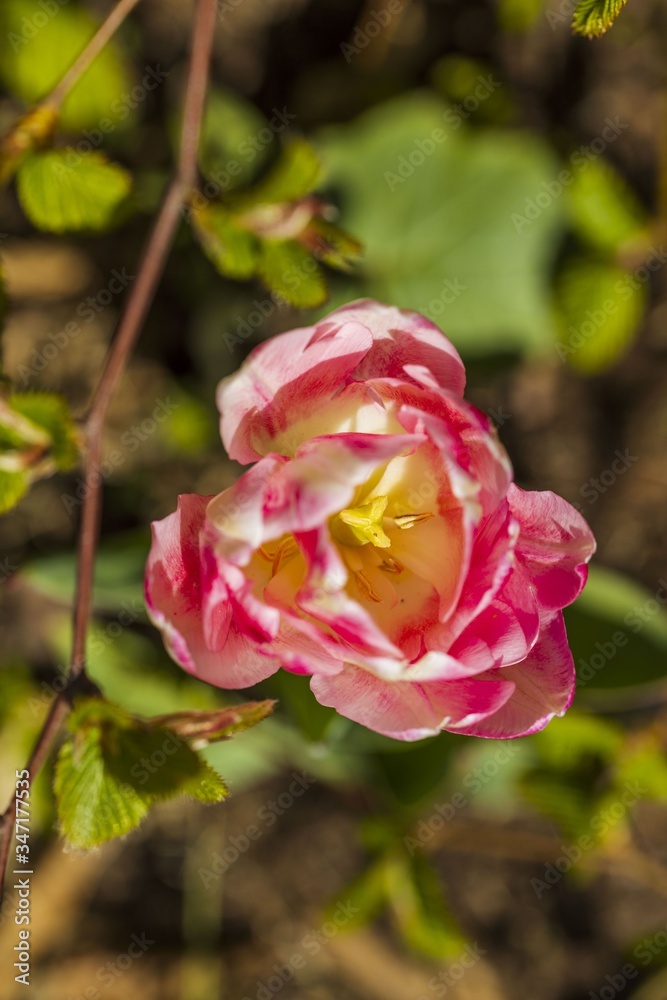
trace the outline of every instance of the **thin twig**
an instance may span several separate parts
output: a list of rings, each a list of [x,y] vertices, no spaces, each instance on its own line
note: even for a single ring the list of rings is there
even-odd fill
[[[42,103],[58,110],[69,93],[110,40],[132,10],[138,4],[140,0],[120,0],[85,48],[51,93]]]
[[[196,181],[198,144],[205,103],[216,14],[216,0],[198,0],[185,93],[181,145],[177,167],[145,246],[137,277],[126,302],[116,335],[107,355],[103,371],[93,397],[86,422],[85,495],[78,547],[77,579],[73,625],[74,632],[68,684],[74,683],[84,672],[86,638],[91,608],[95,557],[99,535],[100,495],[101,478],[99,474],[104,424],[113,395],[126,366],[152,302],[178,227],[181,209]],[[55,698],[44,726],[39,736],[28,767],[31,779],[48,756],[61,724],[69,709],[69,691],[64,691]],[[0,885],[4,884],[4,877],[12,839],[16,799],[14,795],[0,822]]]

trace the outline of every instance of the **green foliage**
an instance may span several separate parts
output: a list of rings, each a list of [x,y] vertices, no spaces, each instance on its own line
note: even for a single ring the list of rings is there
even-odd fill
[[[465,944],[465,940],[450,911],[440,888],[440,880],[436,871],[422,854],[416,852],[411,858],[404,850],[388,857],[385,867],[386,890],[391,911],[398,930],[408,946],[417,952],[433,959],[440,960],[459,955]]]
[[[258,268],[259,275],[265,284],[286,302],[299,309],[312,309],[323,304],[328,296],[327,286],[322,270],[311,254],[295,240],[277,240],[265,239],[261,245]]]
[[[0,468],[0,514],[6,513],[18,504],[29,489],[29,480],[25,470],[4,470]]]
[[[564,612],[570,642],[578,672],[578,697],[584,700],[592,689],[617,690],[624,705],[628,689],[664,679],[667,665],[667,614],[663,605],[650,591],[621,574],[594,565],[589,572],[588,584],[575,604]]]
[[[270,699],[259,702],[251,702],[227,707],[207,712],[178,712],[153,719],[153,723],[167,728],[186,739],[206,744],[225,740],[258,724],[273,712],[275,702]]]
[[[572,226],[579,237],[585,242],[600,250],[615,254],[625,245],[646,241],[648,222],[646,215],[632,191],[622,177],[610,163],[600,157],[587,163],[584,168],[575,172],[571,184],[567,189],[568,208]]]
[[[281,705],[288,713],[293,723],[308,741],[315,742],[322,740],[336,715],[335,710],[319,704],[312,693],[309,678],[280,670],[270,683],[280,701]]]
[[[42,392],[14,394],[10,400],[11,409],[47,433],[49,441],[49,452],[58,470],[66,470],[72,468],[76,463],[78,456],[78,431],[64,399],[54,394]]]
[[[191,218],[199,239],[207,255],[222,275],[232,279],[243,280],[251,278],[257,271],[260,253],[260,244],[257,236],[237,223],[231,212],[221,205],[212,203],[192,212]]]
[[[500,15],[502,26],[511,31],[522,31],[529,27],[533,24],[544,7],[544,0],[500,0]]]
[[[16,505],[26,492],[31,482],[57,471],[71,468],[77,461],[79,436],[66,404],[59,396],[47,393],[16,393],[0,401],[0,513],[5,513]]]
[[[593,801],[587,790],[582,789],[576,781],[569,780],[562,774],[545,771],[535,770],[525,774],[520,783],[520,788],[526,801],[550,819],[563,834],[573,841],[589,830]]]
[[[431,94],[418,92],[401,97],[375,108],[352,123],[320,132],[318,145],[327,171],[327,181],[339,189],[347,225],[365,246],[363,276],[342,286],[337,303],[362,294],[424,312],[437,322],[466,355],[533,349],[554,342],[554,325],[545,305],[553,243],[563,224],[563,201],[556,200],[533,221],[524,218],[525,204],[542,190],[542,183],[557,175],[557,167],[546,145],[524,135],[490,131],[470,132],[455,111]]]
[[[612,26],[626,4],[627,0],[579,0],[573,19],[573,30],[577,33],[591,38],[601,36]]]
[[[122,609],[124,602],[137,603],[143,608],[143,575],[150,542],[148,532],[138,535],[118,536],[108,543],[101,546],[95,563],[95,583],[93,595],[93,606],[96,611],[114,614]],[[52,600],[71,606],[74,594],[76,571],[76,559],[73,553],[59,553],[30,561],[22,570],[22,575],[33,588]]]
[[[87,698],[78,702],[67,723],[71,736],[62,747],[57,762],[54,786],[61,832],[69,843],[80,848],[89,849],[111,839],[131,832],[145,817],[154,803],[182,794],[206,803],[219,802],[227,796],[226,786],[217,774],[183,738],[166,728],[133,718],[117,706],[98,698]]]
[[[233,91],[213,86],[209,91],[200,144],[200,163],[203,173],[215,184],[221,183],[222,193],[233,190],[238,186],[249,183],[257,169],[262,166],[271,147],[253,140],[266,124],[264,117],[254,104]],[[219,173],[220,181],[215,180]]]
[[[46,19],[42,6],[35,0],[3,0],[0,9],[0,73],[8,89],[28,104],[38,101],[51,91],[86,45],[97,29],[97,24],[85,11],[71,3],[58,8],[57,15]],[[128,106],[122,106],[122,95],[131,88],[132,80],[117,44],[110,42],[73,88],[62,107],[61,121],[66,128],[76,131],[107,117],[118,127],[129,114]],[[35,15],[39,15],[38,27],[34,23]]]
[[[575,368],[587,374],[594,374],[608,367],[619,359],[632,343],[645,308],[647,297],[647,286],[634,281],[627,272],[610,261],[575,256],[564,265],[556,283],[555,302],[560,345],[559,355]]]
[[[281,156],[274,168],[254,187],[239,197],[234,206],[246,208],[262,205],[273,205],[296,202],[310,194],[316,187],[321,177],[322,167],[319,158],[311,145],[306,141],[299,139],[293,139],[285,145]]]
[[[282,156],[272,170],[256,185],[217,201],[208,201],[197,193],[193,196],[190,217],[194,232],[210,260],[224,276],[238,280],[259,277],[277,299],[303,309],[319,307],[327,300],[328,288],[319,260],[333,268],[349,271],[353,261],[361,254],[361,246],[357,240],[323,218],[324,206],[310,195],[321,174],[320,161],[312,147],[303,140],[292,140],[286,144]]]
[[[39,229],[59,233],[68,231],[105,229],[112,224],[116,213],[130,193],[132,182],[130,174],[118,165],[110,162],[103,153],[91,152],[82,157],[69,147],[31,154],[24,159],[18,170],[18,190],[21,203],[28,217]]]

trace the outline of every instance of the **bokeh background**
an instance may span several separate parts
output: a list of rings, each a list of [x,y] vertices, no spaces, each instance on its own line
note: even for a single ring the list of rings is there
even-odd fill
[[[240,471],[226,458],[217,433],[214,388],[261,341],[361,294],[420,310],[440,324],[467,361],[470,399],[492,415],[523,487],[554,490],[580,507],[600,545],[586,593],[566,615],[580,680],[575,707],[542,734],[506,745],[451,736],[402,746],[368,732],[316,705],[303,679],[280,675],[249,695],[279,698],[276,716],[235,740],[205,751],[233,789],[228,803],[210,809],[182,800],[157,808],[136,834],[84,856],[64,852],[56,836],[48,773],[37,783],[33,840],[38,854],[33,887],[33,995],[42,1000],[141,998],[145,1000],[420,1000],[446,996],[483,1000],[612,998],[663,1000],[667,992],[667,725],[667,465],[667,314],[666,7],[658,0],[631,0],[613,29],[599,41],[572,37],[570,0],[220,0],[202,167],[215,197],[253,182],[279,160],[287,135],[307,138],[325,170],[317,191],[366,252],[349,274],[327,272],[330,304],[315,311],[279,306],[259,281],[230,281],[205,257],[185,220],[137,351],[114,403],[106,443],[103,527],[89,670],[108,696],[139,715],[229,703],[227,695],[187,678],[170,662],[143,612],[141,580],[151,521],[173,510],[177,493],[219,493]],[[2,344],[3,372],[20,389],[58,391],[82,415],[173,160],[192,6],[189,0],[144,0],[67,106],[62,133],[74,146],[112,116],[102,149],[134,174],[133,200],[111,230],[99,235],[45,235],[29,223],[11,186],[0,205],[0,252],[7,305]],[[0,794],[7,798],[67,662],[75,544],[82,488],[78,470],[40,482],[1,522]],[[110,4],[4,0],[0,9],[0,125],[5,132],[22,109],[48,91]],[[0,998],[23,995],[12,980],[13,898],[8,890],[0,907]],[[128,958],[134,934],[144,945],[139,957]]]

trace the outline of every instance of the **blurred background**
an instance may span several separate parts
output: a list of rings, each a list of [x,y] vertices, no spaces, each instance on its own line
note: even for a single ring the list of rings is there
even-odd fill
[[[273,719],[205,752],[233,790],[228,803],[207,808],[182,799],[156,809],[135,834],[86,855],[65,854],[56,836],[48,772],[34,788],[33,994],[41,1000],[214,1000],[421,1000],[446,996],[492,1000],[664,999],[667,994],[667,564],[667,298],[667,124],[665,102],[666,7],[657,0],[631,0],[610,32],[594,42],[571,35],[572,0],[219,0],[211,94],[201,158],[204,199],[217,204],[258,182],[282,161],[289,139],[304,138],[322,163],[322,217],[364,245],[362,258],[345,269],[320,269],[298,296],[199,245],[192,218],[185,219],[135,356],[113,405],[105,449],[103,526],[89,657],[91,674],[108,696],[132,712],[146,715],[229,703],[229,696],[188,678],[171,663],[143,611],[142,578],[151,521],[173,511],[178,493],[218,493],[239,475],[220,444],[213,391],[258,342],[363,294],[426,313],[454,340],[468,368],[468,398],[492,416],[524,488],[554,490],[579,507],[596,534],[599,548],[586,592],[565,615],[581,681],[573,710],[540,735],[505,744],[451,736],[404,746],[368,732],[316,705],[303,678],[278,675],[248,695],[280,699]],[[0,207],[0,253],[7,308],[2,342],[3,372],[19,390],[56,390],[82,415],[174,157],[192,6],[189,0],[144,0],[66,104],[59,137],[82,157],[99,148],[133,175],[133,191],[103,233],[44,233],[12,185]],[[42,481],[0,523],[0,798],[8,797],[68,661],[76,531],[84,489],[77,469]],[[3,135],[25,107],[46,94],[110,8],[109,2],[4,0],[0,9],[0,125]],[[0,903],[0,997],[12,1000],[13,895],[9,889]]]

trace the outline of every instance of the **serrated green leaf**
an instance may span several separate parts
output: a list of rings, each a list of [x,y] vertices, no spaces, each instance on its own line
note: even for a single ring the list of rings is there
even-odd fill
[[[46,393],[25,393],[12,395],[9,402],[14,410],[48,433],[50,440],[50,453],[58,469],[65,470],[75,466],[78,456],[78,431],[64,399],[54,394]]]
[[[29,482],[26,474],[23,470],[11,471],[0,470],[0,514],[4,514],[16,506],[28,490]]]
[[[17,176],[19,198],[26,214],[35,226],[46,231],[59,233],[70,231],[104,229],[112,223],[116,212],[129,194],[132,184],[131,175],[118,165],[111,162],[101,153],[91,152],[84,156],[75,155],[71,157],[72,150],[65,148],[30,154],[20,165]]]
[[[88,849],[113,838],[127,834],[141,822],[153,804],[183,793],[205,803],[219,802],[227,796],[227,789],[219,775],[178,735],[165,728],[152,726],[146,721],[134,718],[119,707],[99,698],[85,698],[78,701],[67,723],[72,737],[62,747],[57,761],[54,784],[61,832],[70,843],[77,847]]]
[[[580,0],[574,13],[573,22],[573,30],[577,33],[591,38],[601,36],[612,26],[626,4],[627,0]]]
[[[645,240],[648,221],[646,215],[634,194],[619,173],[606,161],[598,159],[587,163],[585,167],[575,173],[571,185],[567,190],[568,207],[573,228],[583,240],[602,250],[616,252],[624,245]]]
[[[0,6],[0,73],[9,90],[30,104],[46,96],[58,82],[95,33],[99,24],[80,7],[73,4],[64,5],[58,1],[57,13],[50,17],[38,0],[4,0]],[[104,118],[120,129],[130,117],[131,109],[123,99],[132,86],[132,79],[118,45],[112,39],[74,87],[62,106],[61,121],[68,129],[79,130],[88,125],[96,125]]]
[[[321,268],[310,253],[294,240],[262,240],[258,268],[258,274],[269,289],[277,293],[284,301],[297,308],[314,308],[321,305],[326,301],[328,294],[326,282]]]
[[[274,204],[295,202],[310,194],[318,183],[322,170],[318,155],[310,144],[302,139],[293,139],[287,143],[277,164],[261,182],[252,189],[239,197],[238,206],[244,208],[264,204]]]
[[[218,270],[225,276],[239,280],[251,278],[257,271],[260,251],[258,238],[252,233],[238,224],[230,213],[220,205],[211,204],[192,212],[193,226],[206,254]]]
[[[584,373],[597,373],[617,361],[633,341],[643,313],[647,296],[646,283],[641,283],[628,273],[611,262],[585,258],[576,258],[567,262],[556,283],[555,299],[559,341],[558,353],[560,358]]]

